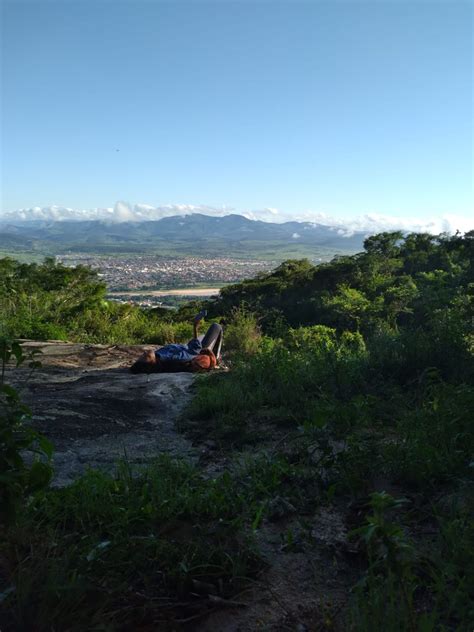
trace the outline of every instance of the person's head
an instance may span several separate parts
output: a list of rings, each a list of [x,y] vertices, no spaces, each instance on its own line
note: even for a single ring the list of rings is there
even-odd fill
[[[215,368],[217,365],[217,359],[214,353],[209,349],[203,348],[198,355],[193,358],[192,363],[193,370],[200,371],[206,371]]]
[[[135,374],[140,373],[151,373],[160,371],[159,361],[154,351],[152,350],[147,350],[142,354],[134,364],[130,367],[130,371]]]

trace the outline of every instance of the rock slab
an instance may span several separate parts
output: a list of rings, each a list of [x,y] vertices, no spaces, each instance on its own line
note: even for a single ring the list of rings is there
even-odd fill
[[[23,343],[24,351],[39,349],[42,367],[30,373],[26,368],[8,370],[7,381],[21,390],[22,399],[31,409],[33,414],[32,425],[53,442],[55,478],[52,485],[61,486],[69,484],[89,467],[112,471],[119,460],[125,457],[132,466],[148,463],[162,453],[195,461],[198,457],[197,451],[185,437],[176,430],[176,422],[183,409],[189,402],[194,376],[188,373],[133,375],[127,369],[146,347],[93,345],[52,342],[42,343],[28,341]]]

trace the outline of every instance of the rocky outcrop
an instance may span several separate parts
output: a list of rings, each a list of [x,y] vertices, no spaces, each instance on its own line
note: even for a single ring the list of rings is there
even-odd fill
[[[33,425],[53,442],[55,448],[54,457],[55,476],[53,484],[60,486],[70,483],[89,467],[112,470],[118,460],[125,457],[132,465],[150,462],[157,455],[165,453],[195,461],[197,452],[186,438],[176,430],[176,420],[189,400],[194,376],[188,373],[133,375],[127,369],[146,347],[140,346],[112,346],[49,342],[41,343],[28,341],[23,343],[24,350],[39,349],[42,367],[31,372],[25,368],[9,370],[8,381],[21,389],[22,399],[33,411]]]

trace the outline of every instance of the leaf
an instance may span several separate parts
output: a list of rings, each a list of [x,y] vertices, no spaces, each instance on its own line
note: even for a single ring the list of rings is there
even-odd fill
[[[7,396],[15,401],[18,401],[19,397],[18,392],[12,387],[6,384],[2,384],[1,386],[0,384],[0,390],[4,392]]]
[[[54,447],[52,443],[43,435],[39,435],[38,440],[39,445],[41,449],[48,458],[49,459],[51,459],[54,451]]]
[[[11,351],[14,356],[15,356],[16,362],[17,367],[21,365],[24,362],[25,358],[23,351],[20,344],[17,342],[13,342],[11,346]]]
[[[265,503],[263,503],[259,508],[256,513],[255,517],[252,523],[252,530],[254,530],[255,531],[258,527],[261,521],[263,512],[265,507]]]
[[[52,468],[48,465],[40,461],[36,461],[31,467],[29,474],[29,479],[28,490],[30,493],[38,491],[45,488],[49,483],[51,479],[52,475]]]
[[[327,421],[326,414],[322,411],[317,413],[314,417],[312,421],[312,426],[319,429],[323,429],[326,425]]]
[[[375,524],[371,524],[367,526],[366,526],[361,533],[362,537],[368,544],[372,539],[374,535],[377,531],[378,526]]]
[[[100,555],[101,551],[107,548],[111,545],[111,541],[110,540],[106,540],[99,543],[87,554],[86,558],[88,562],[90,562],[94,560]]]

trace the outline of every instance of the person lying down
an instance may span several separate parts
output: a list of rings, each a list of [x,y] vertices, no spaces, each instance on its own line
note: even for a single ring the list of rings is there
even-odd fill
[[[154,350],[148,350],[129,368],[132,373],[179,372],[193,372],[210,370],[217,367],[220,362],[223,339],[223,329],[218,323],[212,323],[205,335],[198,336],[198,329],[201,321],[208,312],[202,311],[193,319],[194,337],[186,344],[169,344]]]

